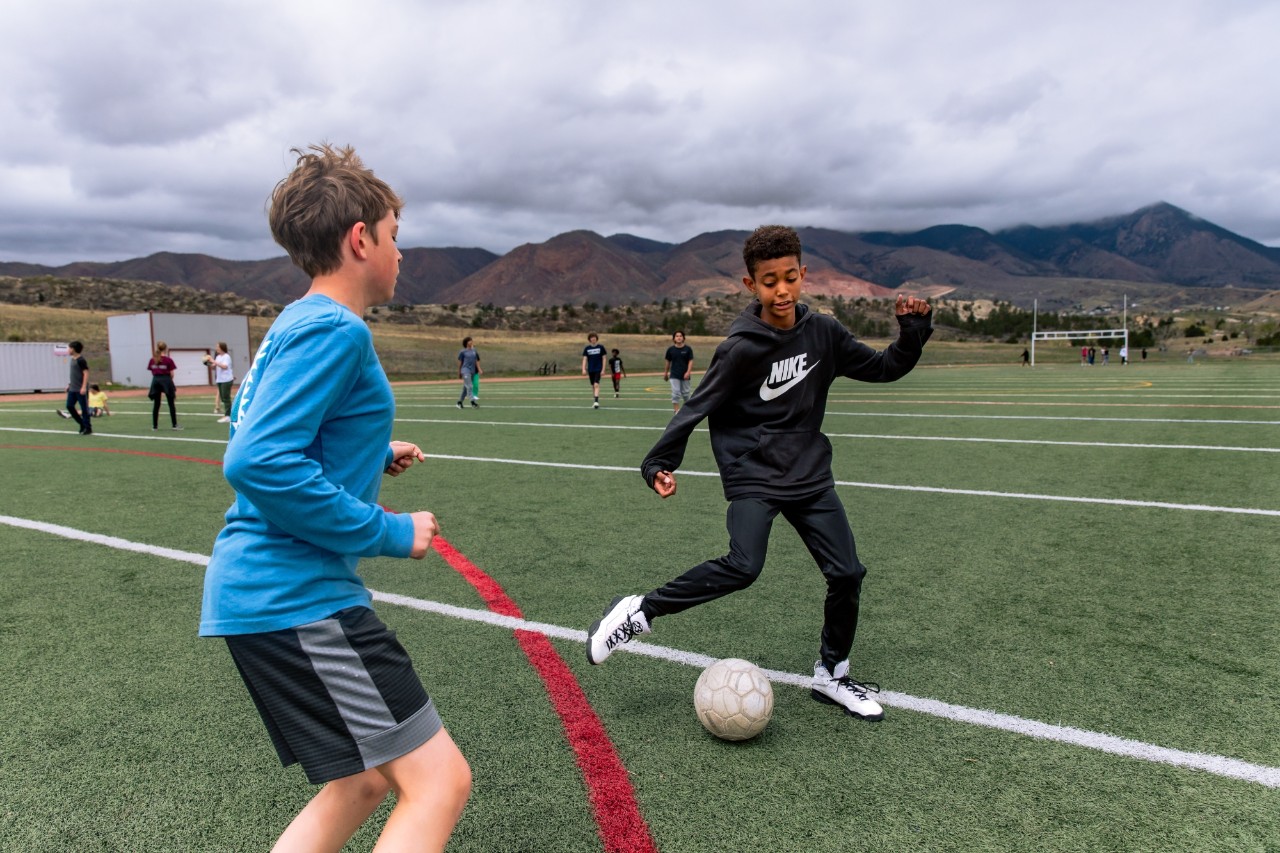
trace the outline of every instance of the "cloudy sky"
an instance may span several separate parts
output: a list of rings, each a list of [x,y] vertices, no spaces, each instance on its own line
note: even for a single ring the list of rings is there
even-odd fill
[[[855,230],[906,229],[958,222],[993,229],[1019,224],[1057,224],[1125,213],[1161,199],[1268,245],[1280,245],[1280,50],[1280,4],[1269,0],[1079,0],[1073,3],[1005,0],[822,0],[644,0],[426,0],[339,2],[328,0],[122,0],[46,0],[5,6],[0,53],[0,261],[118,260],[169,250],[248,260],[282,255],[266,231],[264,199],[294,162],[289,148],[323,140],[352,146],[407,200],[400,246],[479,246],[499,253],[576,228],[680,242],[707,230],[753,227],[767,221]]]

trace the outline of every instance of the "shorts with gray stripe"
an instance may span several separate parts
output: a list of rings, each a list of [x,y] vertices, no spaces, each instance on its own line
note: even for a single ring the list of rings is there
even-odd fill
[[[313,623],[278,631],[224,637],[284,766],[300,762],[310,782],[318,784],[373,768],[413,751],[437,733],[443,726],[405,651],[392,633],[368,607],[352,607]]]

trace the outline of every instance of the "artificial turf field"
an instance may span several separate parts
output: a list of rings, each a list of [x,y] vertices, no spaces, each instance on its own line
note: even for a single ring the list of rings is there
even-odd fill
[[[921,368],[894,385],[836,383],[824,427],[835,448],[835,472],[868,572],[851,674],[884,686],[885,722],[861,723],[807,697],[821,616],[822,578],[790,527],[778,520],[764,574],[750,589],[657,623],[643,654],[618,653],[600,668],[586,664],[582,632],[615,595],[648,590],[725,547],[724,505],[705,430],[694,433],[674,498],[663,502],[643,485],[636,466],[671,415],[660,377],[632,377],[595,412],[584,379],[483,383],[480,410],[456,410],[456,384],[397,386],[397,437],[419,443],[432,458],[384,486],[382,501],[393,510],[433,509],[451,556],[363,564],[381,618],[397,631],[474,771],[474,792],[449,848],[462,851],[1137,851],[1280,851],[1280,370],[1275,362],[1225,361],[1193,365]],[[215,422],[211,398],[179,394],[184,432],[151,431],[147,399],[119,399],[86,439],[46,404],[0,403],[0,850],[264,850],[314,791],[297,767],[282,770],[222,642],[196,638],[202,567],[231,496],[218,467],[227,428]],[[702,664],[718,657],[747,657],[773,675],[775,716],[761,737],[741,745],[716,741],[697,724],[690,697]],[[371,849],[387,805],[348,846]]]

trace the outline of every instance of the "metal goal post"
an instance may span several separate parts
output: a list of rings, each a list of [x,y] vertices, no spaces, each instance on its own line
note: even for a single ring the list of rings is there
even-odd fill
[[[1128,352],[1128,342],[1129,334],[1127,328],[1122,329],[1110,329],[1083,331],[1036,331],[1032,333],[1030,353],[1030,365],[1035,366],[1035,356],[1036,340],[1043,340],[1096,339],[1123,339],[1122,345],[1126,353]]]

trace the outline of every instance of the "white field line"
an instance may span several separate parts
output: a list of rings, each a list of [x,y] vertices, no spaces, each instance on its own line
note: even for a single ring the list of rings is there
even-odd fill
[[[1210,754],[1188,752],[1076,728],[1049,724],[996,712],[883,690],[878,697],[887,705],[960,722],[1152,762],[1195,769],[1274,788],[1280,787],[1280,769]],[[371,590],[374,600],[422,611],[511,630],[523,630],[578,643],[586,643],[586,631],[497,614],[489,611]],[[153,555],[206,567],[210,559],[205,555],[148,545],[62,526],[1,515],[0,524],[12,526],[136,553]],[[716,660],[709,656],[635,640],[620,650],[702,669]],[[812,683],[812,676],[764,669],[771,682],[807,689]]]
[[[1170,444],[1071,441],[1028,439],[1006,439],[998,438],[856,434],[828,433],[828,438],[846,438],[921,441],[964,442],[1007,444],[1065,446],[1100,448],[1125,448],[1225,451],[1274,453],[1280,452],[1280,447],[1258,447]]]
[[[828,438],[843,438],[927,441],[1066,446],[1098,448],[1132,448],[1280,453],[1280,448],[1204,445],[1069,441],[1029,439],[1010,439],[978,437],[920,436],[898,435],[826,433]],[[577,424],[507,421],[483,421],[470,419],[465,422],[470,425],[568,429],[622,430],[660,432],[664,426],[636,426],[605,424]],[[397,422],[433,424],[458,424],[457,419],[397,418]],[[700,427],[694,431],[703,432],[705,428]]]
[[[1129,424],[1144,423],[1221,425],[1253,425],[1280,426],[1280,420],[1201,419],[1177,418],[1136,418],[1075,416],[965,414],[899,413],[877,412],[848,412],[827,410],[826,416],[846,417],[950,419],[1009,420],[1088,422],[1108,422]]]
[[[825,417],[905,418],[913,419],[1051,421],[1137,424],[1146,423],[1220,425],[1249,425],[1280,426],[1280,420],[1169,418],[1027,415],[906,413],[873,411],[861,412],[840,411],[830,407],[859,403],[856,399],[830,400]],[[543,404],[510,404],[506,402],[484,408],[502,410],[572,411],[589,408],[585,406],[555,406]],[[632,414],[669,413],[670,407],[643,407],[627,405],[612,405],[607,403],[602,407],[612,414]],[[424,403],[406,402],[402,400],[397,403],[397,411],[408,409],[455,409],[454,404],[438,402]],[[447,423],[452,424],[459,423],[457,418],[424,419],[396,418],[397,422]],[[47,409],[0,408],[0,413],[47,413]],[[184,414],[184,417],[218,417],[214,415]],[[144,412],[137,413],[123,412],[123,414],[148,414]],[[479,423],[468,418],[466,422]]]
[[[836,480],[837,486],[885,490],[1076,503],[1264,516],[1280,517],[1280,510],[1210,505],[1093,497],[1083,497],[940,487],[877,483]],[[638,472],[638,467],[555,462],[428,453],[426,457],[444,460],[506,464],[553,468],[634,473]],[[679,471],[683,477],[720,477],[717,472],[686,470]],[[226,444],[223,440],[165,437],[165,441],[186,441],[219,444]],[[21,432],[60,432],[45,430],[32,430],[0,427],[0,431]],[[122,435],[113,437],[158,440],[156,436],[135,436]],[[883,438],[909,438],[900,436],[886,436]],[[982,439],[949,439],[977,441]],[[1192,449],[1215,449],[1203,447],[1196,447]],[[1000,440],[1019,443],[1015,440]]]
[[[151,435],[145,435],[109,433],[95,429],[92,436],[84,437],[82,442],[87,446],[91,446],[94,441],[102,438],[125,439],[145,441],[170,441],[225,445],[227,439],[215,439],[188,437],[174,434],[172,430],[166,428],[163,432],[159,431]],[[21,428],[11,427],[0,427],[0,432],[12,432],[42,434],[73,435],[79,440],[79,436],[66,430]]]
[[[836,480],[836,485],[861,488],[1031,500],[1039,500],[1102,505],[1136,507],[1280,517],[1280,510],[1149,501],[1092,497],[1082,497],[923,486],[916,486]],[[611,466],[485,457],[478,457],[428,453],[428,458],[458,461],[523,465],[528,466],[618,472],[638,474],[639,466]],[[707,477],[719,478],[719,473],[685,470],[678,471],[680,476]]]

